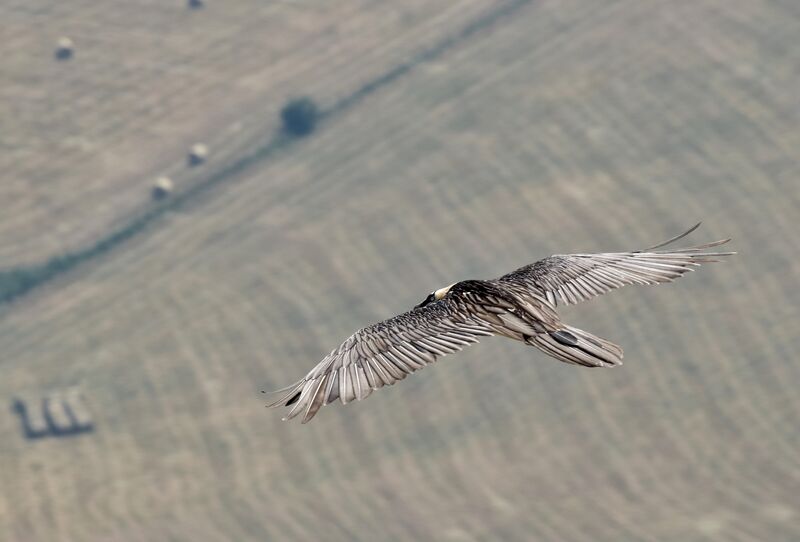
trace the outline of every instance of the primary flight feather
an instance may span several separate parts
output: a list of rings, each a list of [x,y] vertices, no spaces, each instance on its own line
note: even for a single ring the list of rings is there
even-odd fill
[[[497,279],[461,281],[435,291],[412,310],[355,332],[320,362],[303,379],[277,392],[278,396],[268,407],[291,406],[284,419],[290,419],[302,414],[302,423],[308,422],[323,406],[339,400],[344,404],[366,398],[375,390],[403,379],[408,375],[434,362],[438,357],[455,352],[485,336],[498,335],[526,343],[563,362],[588,367],[612,367],[622,364],[623,351],[619,346],[562,322],[556,311],[557,304],[574,304],[629,284],[655,284],[670,282],[703,263],[718,261],[716,257],[729,256],[735,252],[713,252],[708,249],[727,243],[729,239],[676,250],[657,250],[684,237],[699,227],[699,223],[686,232],[658,245],[638,251],[613,253],[554,255],[516,270]]]

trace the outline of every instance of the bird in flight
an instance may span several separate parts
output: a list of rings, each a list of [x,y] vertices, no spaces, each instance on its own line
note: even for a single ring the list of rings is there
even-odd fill
[[[563,362],[586,367],[614,367],[622,364],[623,351],[619,346],[562,322],[555,308],[560,304],[575,304],[629,284],[656,284],[670,282],[698,266],[736,253],[708,251],[713,248],[727,243],[730,239],[674,250],[657,250],[686,236],[699,227],[699,223],[687,231],[665,242],[643,250],[614,253],[554,255],[520,268],[497,279],[461,281],[432,292],[412,310],[358,330],[322,360],[302,379],[283,389],[272,392],[278,396],[268,407],[291,407],[283,420],[291,419],[302,414],[302,423],[309,422],[322,406],[339,400],[344,404],[368,397],[373,391],[396,382],[434,362],[439,357],[456,352],[485,336],[498,335],[528,344]]]

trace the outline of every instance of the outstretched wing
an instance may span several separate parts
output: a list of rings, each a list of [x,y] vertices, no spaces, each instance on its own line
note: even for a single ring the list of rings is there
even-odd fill
[[[707,250],[726,243],[731,239],[727,239],[677,250],[656,250],[684,237],[699,227],[700,222],[686,232],[654,247],[638,251],[617,253],[554,255],[514,271],[498,279],[499,283],[510,282],[520,284],[536,295],[546,297],[554,307],[557,303],[574,304],[630,284],[654,284],[670,282],[703,263],[718,261],[717,257],[731,255],[735,252],[712,252]]]
[[[503,312],[511,306],[501,299],[471,291],[450,293],[440,300],[357,331],[327,356],[301,380],[279,392],[281,397],[266,406],[274,407],[294,405],[284,419],[290,419],[302,413],[302,423],[309,421],[321,407],[339,399],[343,404],[368,397],[374,390],[392,384],[435,361],[438,357],[461,350],[465,346],[478,342],[479,337],[495,334],[490,324],[499,322],[494,313]]]

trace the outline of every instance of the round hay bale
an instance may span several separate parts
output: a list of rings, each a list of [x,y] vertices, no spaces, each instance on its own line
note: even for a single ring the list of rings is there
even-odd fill
[[[66,37],[59,38],[55,52],[55,56],[57,60],[66,60],[71,58],[74,54],[74,42],[70,38]]]
[[[172,193],[174,188],[174,183],[169,177],[163,176],[156,179],[152,187],[152,197],[156,200],[160,200],[168,196]]]
[[[202,164],[206,160],[208,153],[208,149],[206,145],[201,143],[193,144],[190,150],[188,156],[188,162],[190,166],[196,166]]]

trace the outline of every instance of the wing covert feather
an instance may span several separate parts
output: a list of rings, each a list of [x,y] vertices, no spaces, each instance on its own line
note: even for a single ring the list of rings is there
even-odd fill
[[[554,255],[518,269],[497,279],[499,283],[508,282],[524,286],[533,295],[546,298],[554,307],[558,304],[575,304],[624,286],[634,284],[655,284],[670,282],[704,263],[719,261],[715,258],[732,255],[736,252],[716,252],[707,250],[727,243],[730,238],[701,245],[675,250],[654,250],[684,237],[697,228],[698,224],[686,232],[666,242],[641,251],[609,253]]]
[[[280,397],[266,406],[293,406],[283,419],[290,419],[303,413],[302,423],[308,422],[322,406],[339,400],[344,404],[354,400],[362,400],[381,387],[392,384],[436,361],[439,357],[459,351],[464,347],[479,341],[479,337],[493,335],[494,331],[486,316],[491,312],[482,305],[486,302],[475,294],[464,293],[456,296],[447,295],[443,299],[357,331],[315,366],[303,379],[280,391]]]

